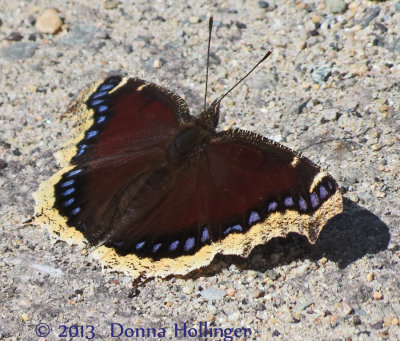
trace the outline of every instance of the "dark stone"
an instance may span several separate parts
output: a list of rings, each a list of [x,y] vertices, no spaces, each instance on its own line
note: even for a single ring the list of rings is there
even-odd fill
[[[133,52],[133,48],[132,45],[130,45],[124,44],[123,46],[124,50],[127,54],[131,54]]]
[[[360,325],[361,323],[361,319],[359,315],[354,315],[353,318],[353,325],[356,326]]]
[[[217,65],[221,64],[221,58],[217,56],[214,52],[210,52],[210,64]]]
[[[29,15],[27,19],[27,22],[32,26],[36,24],[36,19],[33,15]]]
[[[371,296],[373,291],[372,288],[364,285],[360,285],[360,286],[353,296],[352,297],[355,303],[362,303],[368,301]]]
[[[331,74],[331,67],[327,66],[322,66],[313,70],[312,77],[315,83],[322,83],[326,81],[329,77]]]
[[[371,323],[371,328],[375,330],[378,330],[383,328],[383,321],[381,320],[382,321],[378,321],[372,324]]]
[[[22,40],[23,37],[21,33],[17,31],[14,31],[10,33],[6,38],[6,40],[11,41],[18,41]]]
[[[265,305],[260,302],[257,302],[254,306],[254,310],[259,311],[264,311],[265,309]]]
[[[379,15],[381,9],[379,6],[375,6],[375,7],[368,8],[366,11],[366,15],[365,19],[361,22],[361,26],[363,29],[365,28],[369,25],[371,21]]]
[[[43,37],[42,33],[38,32],[33,32],[35,33],[31,33],[28,37],[28,40],[35,41],[39,38],[39,39],[43,38]]]
[[[378,22],[375,22],[374,25],[374,30],[379,31],[382,33],[386,33],[388,31],[387,27],[383,24]]]
[[[375,46],[384,47],[385,45],[385,38],[381,36],[377,36],[373,41],[372,43],[374,47]]]
[[[159,15],[158,15],[152,19],[155,21],[165,22],[167,20],[165,18]]]
[[[235,24],[237,28],[242,29],[248,28],[247,27],[244,23],[238,22],[235,23]]]
[[[258,1],[258,5],[259,7],[264,9],[269,7],[269,3],[265,1]]]
[[[5,169],[7,167],[7,163],[4,159],[0,159],[0,170]]]

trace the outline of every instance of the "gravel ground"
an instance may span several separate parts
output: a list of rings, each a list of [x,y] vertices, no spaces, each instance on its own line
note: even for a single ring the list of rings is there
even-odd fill
[[[400,1],[256,1],[232,0],[208,2],[150,1],[109,0],[101,3],[86,0],[24,1],[2,0],[0,4],[0,211],[1,218],[0,263],[0,340],[36,340],[81,339],[112,340],[111,326],[114,322],[114,336],[123,332],[123,339],[248,340],[400,340],[400,234],[399,229],[400,107]],[[130,278],[121,273],[104,272],[91,257],[88,249],[79,249],[53,239],[43,229],[22,223],[33,215],[34,201],[31,193],[58,168],[53,155],[68,139],[74,118],[62,116],[71,101],[83,87],[116,71],[158,83],[186,98],[194,114],[200,111],[203,99],[207,21],[210,13],[214,14],[209,101],[221,95],[272,47],[274,53],[248,80],[223,102],[224,117],[221,127],[238,127],[259,132],[301,152],[326,169],[337,179],[345,194],[344,213],[328,223],[314,247],[298,234],[272,241],[255,249],[248,258],[218,256],[210,266],[183,277],[150,280],[133,290]],[[200,335],[200,322],[211,328],[222,328],[226,337]],[[39,338],[35,333],[46,329],[35,329],[40,322],[52,329],[47,337]],[[143,336],[138,328],[154,328],[158,335]],[[56,8],[48,19],[38,20],[48,6]],[[183,328],[193,328],[185,338]],[[230,328],[240,328],[229,336]]]

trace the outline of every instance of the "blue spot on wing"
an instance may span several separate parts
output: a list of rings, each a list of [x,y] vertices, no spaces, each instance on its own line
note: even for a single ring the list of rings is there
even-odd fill
[[[194,247],[195,243],[195,239],[192,237],[191,237],[187,239],[184,246],[184,250],[187,251],[191,250]]]
[[[107,91],[115,87],[115,85],[113,84],[104,84],[100,86],[99,91]]]
[[[95,130],[87,132],[86,140],[87,139],[89,139],[97,135],[98,133],[98,131]]]
[[[179,244],[179,241],[175,241],[171,243],[169,247],[170,251],[175,251],[177,248]]]
[[[63,196],[67,196],[73,193],[74,191],[75,193],[75,188],[71,187],[73,188],[70,188],[62,193]]]
[[[259,215],[256,211],[252,211],[249,218],[249,225],[251,225],[260,220],[260,216]]]
[[[70,171],[67,176],[70,177],[74,176],[82,172],[84,170],[80,169],[77,169]]]
[[[65,188],[70,186],[74,184],[75,180],[73,179],[71,180],[66,181],[62,183],[61,182],[61,187]]]

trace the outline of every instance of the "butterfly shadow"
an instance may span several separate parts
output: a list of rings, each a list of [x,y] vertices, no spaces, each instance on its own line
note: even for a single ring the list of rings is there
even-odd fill
[[[203,276],[212,276],[233,263],[237,268],[265,272],[277,266],[288,264],[296,260],[309,259],[317,261],[324,257],[330,261],[337,263],[338,267],[343,269],[352,263],[368,254],[375,254],[387,248],[390,240],[389,228],[381,219],[369,211],[348,199],[344,199],[344,212],[330,220],[323,229],[315,245],[310,244],[305,237],[294,233],[289,234],[286,238],[275,238],[263,245],[257,246],[247,258],[236,256],[225,256],[217,255],[208,268],[196,271],[188,275],[191,279]]]

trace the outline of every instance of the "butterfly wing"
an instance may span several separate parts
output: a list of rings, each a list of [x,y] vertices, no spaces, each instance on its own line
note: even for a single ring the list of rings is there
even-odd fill
[[[65,230],[64,225],[77,227],[90,242],[97,243],[106,237],[114,216],[128,204],[126,200],[139,190],[150,175],[152,169],[165,162],[165,150],[182,125],[191,120],[186,102],[171,92],[154,84],[136,78],[124,79],[118,76],[112,76],[93,88],[83,92],[74,107],[73,114],[77,115],[81,127],[71,143],[72,148],[67,148],[63,155],[67,161],[62,161],[67,167],[62,170],[41,186],[36,196],[37,204],[36,212],[42,216],[42,220],[47,218],[47,225],[54,225],[54,221],[58,221],[59,230]],[[63,219],[57,218],[58,211]]]
[[[195,161],[184,163],[170,172],[166,169],[158,174],[158,179],[149,184],[140,199],[147,209],[140,208],[147,213],[135,222],[133,213],[124,223],[122,218],[112,231],[108,244],[124,254],[135,253],[141,256],[154,258],[171,257],[193,254],[206,245],[215,245],[215,252],[230,253],[224,242],[230,235],[246,242],[235,244],[233,254],[246,254],[258,243],[262,243],[274,236],[284,235],[292,231],[306,235],[310,241],[314,243],[326,221],[342,209],[341,197],[335,180],[310,161],[287,148],[259,135],[241,130],[217,133],[213,135],[206,150],[191,156]],[[260,231],[255,239],[246,237],[248,233],[253,234],[256,229]],[[323,212],[327,206],[333,212]],[[157,201],[152,200],[156,195]]]
[[[332,217],[342,211],[342,199],[337,185],[333,178],[307,159],[272,141],[255,134],[240,130],[216,133],[213,129],[218,117],[210,114],[205,124],[190,117],[187,105],[182,99],[165,89],[138,79],[122,80],[118,77],[110,77],[91,91],[84,93],[76,106],[76,113],[89,119],[72,143],[74,147],[69,153],[69,166],[62,170],[41,186],[36,196],[39,221],[64,238],[75,239],[78,229],[93,245],[102,245],[93,254],[107,266],[128,272],[135,277],[166,276],[170,274],[184,274],[210,263],[216,253],[247,255],[254,247],[276,236],[284,236],[291,231],[306,235],[311,242],[315,242],[324,224]],[[207,143],[198,148],[189,140],[207,130]],[[184,156],[184,162],[177,162]]]

